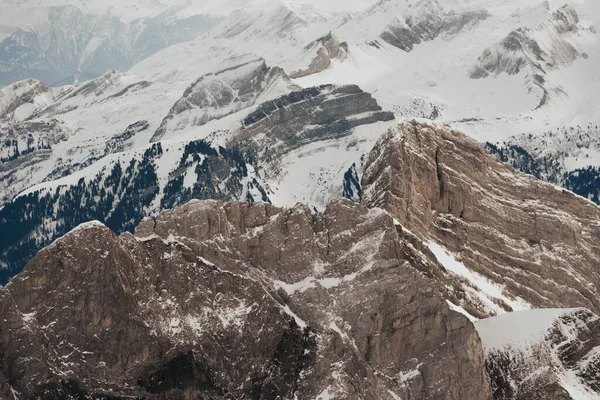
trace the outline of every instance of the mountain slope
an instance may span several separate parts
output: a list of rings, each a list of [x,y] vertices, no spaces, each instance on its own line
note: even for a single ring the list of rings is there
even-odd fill
[[[444,271],[435,273],[448,289],[449,300],[479,318],[511,311],[549,307],[569,308],[584,307],[598,313],[600,304],[596,295],[600,291],[598,223],[600,208],[588,200],[519,172],[487,155],[482,146],[460,133],[443,126],[414,123],[401,123],[396,131],[391,131],[382,137],[367,159],[362,179],[363,202],[372,207],[381,207],[389,211],[400,223],[428,245],[422,252],[429,258],[435,258],[444,265]],[[459,277],[458,281],[449,280],[447,275]]]
[[[391,216],[380,210],[369,210],[345,199],[331,203],[323,214],[316,214],[304,205],[282,210],[267,204],[193,202],[142,223],[133,234],[117,236],[99,222],[81,226],[39,253],[23,272],[0,291],[0,314],[5,322],[0,328],[1,374],[8,383],[5,394],[12,390],[24,396],[66,396],[78,393],[94,396],[138,396],[173,399],[183,396],[210,398],[335,398],[394,399],[400,397],[489,399],[491,387],[485,375],[481,345],[473,325],[462,315],[451,312],[428,279],[410,266],[413,260],[402,257],[402,244]],[[58,284],[71,289],[55,291]],[[427,331],[426,341],[418,336]]]
[[[118,233],[130,230],[142,219],[195,198],[204,199],[263,201],[275,199],[281,204],[294,204],[302,200],[324,207],[329,200],[342,194],[345,171],[360,160],[379,136],[370,132],[371,128],[382,133],[393,121],[393,114],[382,111],[375,100],[356,86],[335,87],[329,86],[297,91],[253,107],[255,112],[248,114],[243,110],[231,115],[229,129],[206,137],[213,145],[202,139],[191,140],[185,135],[179,141],[154,143],[138,150],[126,150],[139,135],[147,135],[151,123],[140,121],[109,141],[102,150],[107,155],[99,160],[93,160],[68,176],[32,187],[0,209],[1,257],[0,281],[5,282],[21,270],[27,261],[40,249],[79,224],[91,219],[100,220]],[[273,96],[290,81],[278,69],[268,69],[260,59],[249,64],[254,86],[244,86],[247,80],[238,81],[240,92],[250,103]],[[214,95],[195,84],[176,104],[163,124],[169,124],[176,120],[184,128],[190,115],[206,115],[207,110],[193,106],[197,99],[207,98],[214,100],[223,88],[223,80],[219,80]],[[51,149],[43,149],[22,155],[5,163],[21,163],[21,167],[39,168],[35,161],[41,152],[44,156],[40,162],[52,162]],[[335,159],[329,160],[326,175],[321,163],[309,163],[305,160],[331,156],[333,150],[336,154]],[[240,97],[223,109],[230,113],[232,107],[245,107]],[[96,81],[93,90],[98,90],[100,82]],[[232,93],[229,85],[225,93]],[[178,133],[172,127],[169,132]],[[295,163],[299,167],[290,168]]]
[[[84,13],[78,8],[70,6],[41,8],[44,18],[33,26],[24,28],[18,27],[0,42],[0,84],[7,84],[23,79],[31,77],[45,81],[49,85],[62,85],[99,76],[111,69],[126,70],[139,61],[173,44],[191,40],[210,30],[218,23],[218,19],[210,15],[197,14],[184,18],[177,18],[174,12],[167,12],[153,18],[141,19],[128,23],[109,13],[101,14]]]

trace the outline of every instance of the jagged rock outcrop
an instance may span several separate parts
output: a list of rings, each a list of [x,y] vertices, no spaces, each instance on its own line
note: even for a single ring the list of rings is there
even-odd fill
[[[337,37],[330,31],[328,34],[308,44],[304,49],[305,56],[314,54],[309,65],[305,68],[294,71],[290,73],[290,77],[294,78],[298,78],[318,73],[327,69],[335,59],[342,60],[346,58],[348,51],[348,44],[345,42],[340,43]]]
[[[298,89],[283,70],[278,67],[268,67],[263,59],[258,59],[203,76],[186,89],[182,97],[173,106],[156,131],[151,140],[157,141],[163,138],[167,133],[171,134],[189,127],[201,126],[215,119],[219,119],[252,106],[257,102],[265,101],[294,89]]]
[[[118,237],[99,222],[81,226],[39,253],[20,275],[0,291],[0,391],[14,390],[24,397],[55,398],[75,393],[96,396],[160,398],[224,398],[273,399],[277,398],[396,399],[489,399],[491,395],[481,344],[473,325],[464,316],[450,311],[432,282],[413,267],[408,244],[398,236],[398,228],[388,213],[339,199],[318,215],[302,204],[286,211],[264,203],[252,204],[195,201],[141,223],[134,235],[127,233]]]
[[[394,120],[394,114],[383,110],[372,96],[355,85],[340,86],[324,85],[294,92],[262,104],[243,120],[243,129],[230,143],[248,151],[258,154],[259,158],[270,161],[279,159],[282,154],[312,142],[333,139],[349,135],[354,127],[375,122]]]
[[[583,198],[519,172],[487,154],[479,143],[445,126],[413,122],[401,124],[382,138],[366,160],[362,181],[363,203],[385,208],[396,218],[402,237],[411,243],[411,251],[422,260],[416,267],[439,284],[440,289],[453,309],[470,317],[487,318],[476,322],[486,351],[486,365],[491,378],[495,399],[584,399],[597,397],[600,393],[598,382],[600,338],[598,311],[600,237],[598,233],[599,207]],[[507,312],[548,307],[587,307],[573,310],[536,310],[515,312],[491,318],[486,317]]]
[[[240,129],[226,138],[228,148],[237,148],[251,159],[256,171],[266,181],[269,197],[279,205],[292,206],[299,202],[308,203],[323,210],[331,200],[342,196],[343,191],[344,173],[354,164],[359,165],[363,156],[370,151],[379,136],[394,124],[394,113],[383,110],[370,93],[365,92],[356,85],[322,85],[298,90],[261,104],[243,118]]]
[[[580,56],[587,56],[575,48],[569,41],[569,37],[584,29],[579,23],[579,17],[576,11],[568,4],[553,13],[548,20],[534,29],[520,28],[511,32],[494,48],[486,49],[479,58],[476,66],[471,73],[471,77],[475,79],[484,78],[490,76],[496,76],[504,72],[510,75],[517,74],[526,66],[531,66],[536,72],[545,75],[546,71],[572,62]]]
[[[130,148],[134,142],[139,143],[141,135],[149,135],[150,121],[141,120],[122,127],[120,132],[111,136],[94,157],[77,164],[69,159],[57,159],[53,171],[42,171],[38,164],[54,156],[52,146],[72,134],[65,125],[54,120],[50,123],[27,121],[6,131],[7,144],[0,142],[0,188],[5,187],[5,207],[0,210],[0,233],[11,232],[0,239],[0,285],[15,275],[38,250],[80,223],[92,219],[100,220],[118,233],[132,229],[142,218],[182,204],[194,198],[226,200],[269,201],[275,190],[268,185],[288,172],[281,168],[283,155],[319,142],[330,144],[326,140],[343,137],[356,160],[332,160],[331,168],[343,173],[367,151],[376,139],[376,134],[368,141],[352,137],[354,128],[377,122],[393,120],[393,114],[382,111],[371,95],[354,86],[340,87],[325,86],[298,91],[262,104],[245,119],[246,124],[233,137],[241,141],[230,143],[228,147],[212,146],[202,140],[168,144],[156,143],[141,151]],[[290,81],[278,75],[279,68],[268,68],[261,59],[245,66],[251,73],[235,82],[240,91],[236,101],[254,101],[262,99],[276,85]],[[202,90],[192,91],[184,103],[192,108],[177,115],[168,124],[207,112],[204,104],[199,108],[188,102],[197,98],[214,101],[219,97]],[[39,189],[39,194],[32,190],[18,198],[11,198],[27,188],[23,186],[32,169],[50,180],[73,176]],[[81,87],[80,94],[95,97],[94,93],[104,91],[116,77],[109,74]],[[336,195],[335,188],[323,187],[322,181],[313,179],[314,192],[323,199],[323,207]],[[265,81],[257,78],[274,75],[271,84],[264,87]],[[68,155],[82,153],[81,147],[69,149]],[[341,177],[335,182],[341,196],[343,183]],[[219,88],[223,82],[222,77],[213,81]],[[262,130],[269,130],[268,135],[262,135]],[[300,199],[283,204],[296,204]],[[124,150],[130,150],[122,154],[114,154]],[[298,191],[307,191],[303,185]],[[238,76],[238,70],[230,76]]]
[[[129,125],[122,133],[113,137],[107,141],[104,152],[105,155],[121,152],[128,150],[131,146],[132,139],[138,134],[145,131],[149,128],[149,123],[145,120],[141,120]]]
[[[35,107],[34,101],[36,96],[45,93],[49,91],[48,87],[41,81],[34,79],[28,79],[26,80],[20,81],[4,87],[0,88],[0,125],[12,121],[14,118],[14,113],[21,107],[28,108],[28,110],[23,110],[23,114],[28,115]]]
[[[548,20],[533,29],[521,28],[512,31],[498,43],[490,48],[484,50],[470,73],[471,79],[479,79],[499,76],[502,72],[513,76],[527,69],[525,80],[530,91],[536,90],[540,91],[538,108],[547,104],[552,96],[565,94],[562,88],[547,81],[547,72],[570,64],[580,57],[587,58],[587,54],[578,48],[577,42],[570,39],[586,31],[596,33],[589,28],[581,25],[577,12],[570,5],[565,5],[550,15]]]
[[[479,321],[475,324],[481,337],[486,355],[486,364],[491,377],[495,399],[592,399],[600,396],[600,385],[598,372],[600,368],[600,318],[586,309],[542,309],[508,314]]]
[[[434,272],[458,299],[459,305],[475,316],[482,317],[513,310],[546,307],[585,307],[595,312],[599,312],[600,268],[598,262],[600,239],[597,222],[600,218],[600,208],[591,202],[559,188],[518,172],[487,154],[479,143],[445,126],[414,123],[401,123],[397,130],[388,132],[379,142],[366,160],[362,183],[364,204],[385,208],[405,227],[421,239],[446,269],[463,281],[458,287],[444,280],[445,274]]]
[[[407,52],[412,51],[415,45],[425,42],[433,40],[440,36],[447,38],[451,37],[464,30],[470,29],[475,25],[491,16],[486,10],[452,11],[447,12],[439,2],[435,0],[421,0],[412,6],[404,13],[387,26],[380,36],[382,40],[398,48]]]

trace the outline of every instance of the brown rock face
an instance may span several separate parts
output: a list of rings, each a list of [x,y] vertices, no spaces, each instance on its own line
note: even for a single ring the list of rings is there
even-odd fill
[[[600,208],[587,200],[518,172],[488,155],[477,142],[444,126],[402,123],[396,131],[387,133],[378,143],[368,158],[363,178],[364,202],[370,206],[379,206],[389,211],[398,221],[426,243],[422,251],[429,259],[436,258],[447,268],[442,270],[432,269],[427,272],[445,287],[447,298],[473,315],[483,317],[521,308],[566,307],[586,307],[596,313],[600,312],[600,301],[597,295],[600,289],[600,227]],[[431,241],[441,244],[450,251],[441,251]],[[464,273],[464,265],[472,272]]]
[[[331,64],[334,59],[343,60],[346,58],[348,51],[348,44],[345,42],[340,43],[336,36],[331,31],[328,34],[308,44],[304,49],[305,53],[316,52],[309,65],[305,68],[290,73],[290,77],[294,78],[298,78],[318,73],[327,69]]]
[[[389,214],[343,200],[332,203],[323,214],[316,214],[302,204],[286,211],[267,204],[246,204],[196,201],[141,223],[134,235],[116,236],[100,223],[85,224],[40,252],[27,268],[0,292],[0,394],[17,391],[25,398],[64,398],[70,396],[140,396],[151,399],[227,399],[325,398],[346,399],[490,399],[491,393],[480,340],[472,324],[464,316],[450,311],[433,281],[414,268],[420,262]]]

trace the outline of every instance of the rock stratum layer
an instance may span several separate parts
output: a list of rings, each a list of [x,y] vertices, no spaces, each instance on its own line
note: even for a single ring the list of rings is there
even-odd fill
[[[447,127],[414,123],[403,123],[380,140],[366,162],[363,178],[364,202],[370,206],[380,206],[387,210],[405,227],[426,243],[426,248],[450,271],[464,281],[459,285],[445,281],[444,272],[440,273],[440,279],[463,308],[474,316],[481,317],[522,309],[551,307],[558,308],[584,307],[598,313],[600,304],[597,297],[600,287],[599,263],[600,243],[599,228],[600,210],[595,204],[572,193],[518,172],[488,155],[479,143]]]

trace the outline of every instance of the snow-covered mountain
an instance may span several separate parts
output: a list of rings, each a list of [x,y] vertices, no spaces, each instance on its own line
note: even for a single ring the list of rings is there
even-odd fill
[[[181,176],[191,190],[194,174],[176,172],[190,161],[182,159],[189,144],[206,142],[219,155],[220,148],[243,153],[244,187],[232,191],[219,189],[225,198],[246,198],[248,191],[284,206],[303,201],[321,209],[331,198],[344,194],[358,199],[362,190],[358,184],[364,158],[380,135],[395,124],[390,112],[399,120],[428,119],[458,127],[479,140],[496,143],[512,136],[527,139],[513,142],[535,155],[536,138],[577,120],[594,127],[598,116],[589,101],[599,82],[595,73],[600,50],[596,29],[599,23],[596,3],[584,0],[569,4],[529,1],[389,1],[333,7],[313,2],[207,2],[201,7],[186,2],[105,4],[56,2],[41,10],[38,2],[25,2],[20,5],[1,3],[14,14],[13,23],[31,11],[30,27],[56,32],[48,20],[79,33],[86,18],[105,30],[112,23],[124,25],[124,40],[143,38],[129,28],[146,26],[150,35],[166,31],[145,25],[148,19],[165,21],[186,31],[186,18],[211,18],[215,27],[195,22],[192,35],[175,40],[183,43],[162,42],[163,51],[144,53],[130,70],[110,70],[94,80],[53,88],[47,82],[31,79],[2,87],[0,94],[0,184],[5,213],[18,194],[43,193],[96,180],[111,173],[118,162],[124,172],[129,164],[142,161],[144,154],[155,154],[157,144],[170,156],[156,163],[157,196],[145,211],[138,210],[134,221],[161,210],[166,187]],[[560,164],[557,180],[550,180],[589,196],[588,182],[573,183],[564,174],[573,170]],[[44,244],[57,235],[51,226],[40,236],[39,226],[16,240]],[[70,41],[47,50],[55,59],[66,60],[59,52],[92,48]],[[580,170],[597,164],[593,154],[579,165]],[[87,215],[104,221],[114,210],[114,203],[105,213]],[[592,140],[576,145],[581,153],[589,154]],[[136,47],[107,39],[119,51]],[[55,215],[36,216],[38,220],[53,219]],[[219,172],[219,182],[228,179],[225,172]],[[5,248],[4,263],[11,262]],[[77,220],[63,226],[68,230]],[[126,227],[110,226],[117,231]]]
[[[503,315],[479,321],[475,325],[481,338],[486,356],[486,363],[492,379],[492,387],[495,398],[534,398],[541,395],[551,398],[592,399],[597,397],[597,393],[590,391],[588,385],[593,386],[597,385],[597,377],[594,372],[598,367],[600,360],[597,347],[600,342],[596,333],[600,322],[597,316],[584,309],[540,309]],[[540,386],[544,388],[543,393],[539,391]]]
[[[155,16],[126,21],[112,14],[110,9],[103,13],[87,13],[71,5],[56,7],[42,7],[23,10],[26,23],[17,25],[15,21],[5,20],[5,16],[21,11],[21,7],[2,3],[4,13],[0,19],[0,68],[0,84],[7,84],[26,78],[34,78],[42,80],[49,85],[57,86],[90,79],[101,75],[111,69],[126,70],[139,61],[170,45],[194,39],[215,26],[222,16],[206,14],[179,14],[177,9],[169,9]],[[34,13],[32,18],[28,12]],[[10,25],[2,26],[2,22]]]
[[[324,400],[338,394],[364,393],[364,398],[412,398],[414,393],[447,394],[448,398],[472,397],[461,388],[475,388],[479,398],[523,398],[555,396],[578,399],[593,398],[599,392],[597,346],[598,326],[598,221],[600,197],[599,109],[594,100],[600,85],[600,4],[595,0],[397,0],[316,1],[288,0],[166,1],[0,0],[0,102],[0,284],[6,284],[43,248],[53,243],[0,297],[0,313],[8,316],[11,331],[26,331],[23,338],[51,343],[56,333],[37,302],[13,305],[13,286],[36,292],[39,284],[60,310],[72,301],[49,286],[43,260],[50,253],[54,271],[62,271],[64,259],[90,260],[77,238],[104,224],[122,237],[107,247],[98,238],[94,252],[112,257],[133,280],[116,285],[124,300],[132,292],[131,314],[122,320],[104,309],[117,326],[131,326],[130,317],[150,324],[139,331],[154,339],[160,327],[164,349],[184,343],[198,353],[197,325],[166,319],[172,308],[150,315],[145,307],[163,281],[174,310],[187,307],[178,294],[183,283],[167,272],[177,265],[215,269],[219,285],[231,275],[252,283],[253,290],[239,306],[269,296],[269,317],[254,328],[267,327],[294,338],[290,347],[311,351],[314,342],[329,350],[322,377],[307,377],[303,359],[282,362],[300,374],[277,381],[269,360],[256,371],[259,382],[304,382],[305,393]],[[370,314],[337,312],[336,290],[344,291],[348,305],[354,299],[347,287],[368,293],[385,287],[396,293],[395,278],[423,283],[393,316],[380,310],[389,304],[384,291]],[[31,347],[12,347],[0,325],[0,361],[5,351],[22,360],[38,356],[49,377],[65,366],[54,353],[30,354]],[[128,385],[158,367],[171,371],[163,356],[154,353],[141,372],[117,363],[103,382],[118,386],[125,370]],[[542,322],[515,339],[531,346],[505,349],[494,332],[519,324],[523,318]],[[284,259],[277,246],[288,248],[289,261],[301,253],[311,260],[287,274],[263,269]],[[240,394],[254,393],[219,358],[209,373],[233,374],[226,390]],[[175,258],[153,258],[146,268],[162,268],[157,281],[141,280],[137,262],[165,250]],[[431,366],[438,351],[449,366],[456,356],[465,366],[458,377]],[[362,264],[340,262],[330,252],[338,239]],[[488,156],[478,142],[486,144],[486,150],[530,175],[576,192],[584,198],[522,174]],[[100,255],[106,287],[124,278]],[[471,368],[482,373],[484,361],[493,380],[466,385]],[[410,358],[402,343],[433,331]],[[34,394],[35,373],[23,375],[18,387]],[[304,340],[298,327],[306,318],[319,333]],[[210,235],[187,219],[188,212],[205,220]],[[0,395],[17,378],[0,373]],[[211,396],[224,388],[225,377],[210,382]],[[216,201],[267,202],[263,205],[222,205]],[[290,329],[278,317],[281,311],[296,322]],[[72,229],[90,220],[101,221],[69,234]],[[551,312],[526,311],[542,307],[567,308]],[[124,392],[139,394],[136,382]],[[217,306],[205,314],[219,319]],[[213,337],[202,345],[221,346]],[[104,227],[100,238],[115,237]],[[99,289],[88,281],[82,291]],[[78,364],[80,379],[89,368]],[[402,363],[387,356],[402,353]],[[67,354],[84,357],[85,349]],[[148,234],[127,235],[137,228]],[[241,350],[249,337],[240,335]],[[364,372],[364,384],[353,381]],[[213,202],[187,203],[194,198]]]

